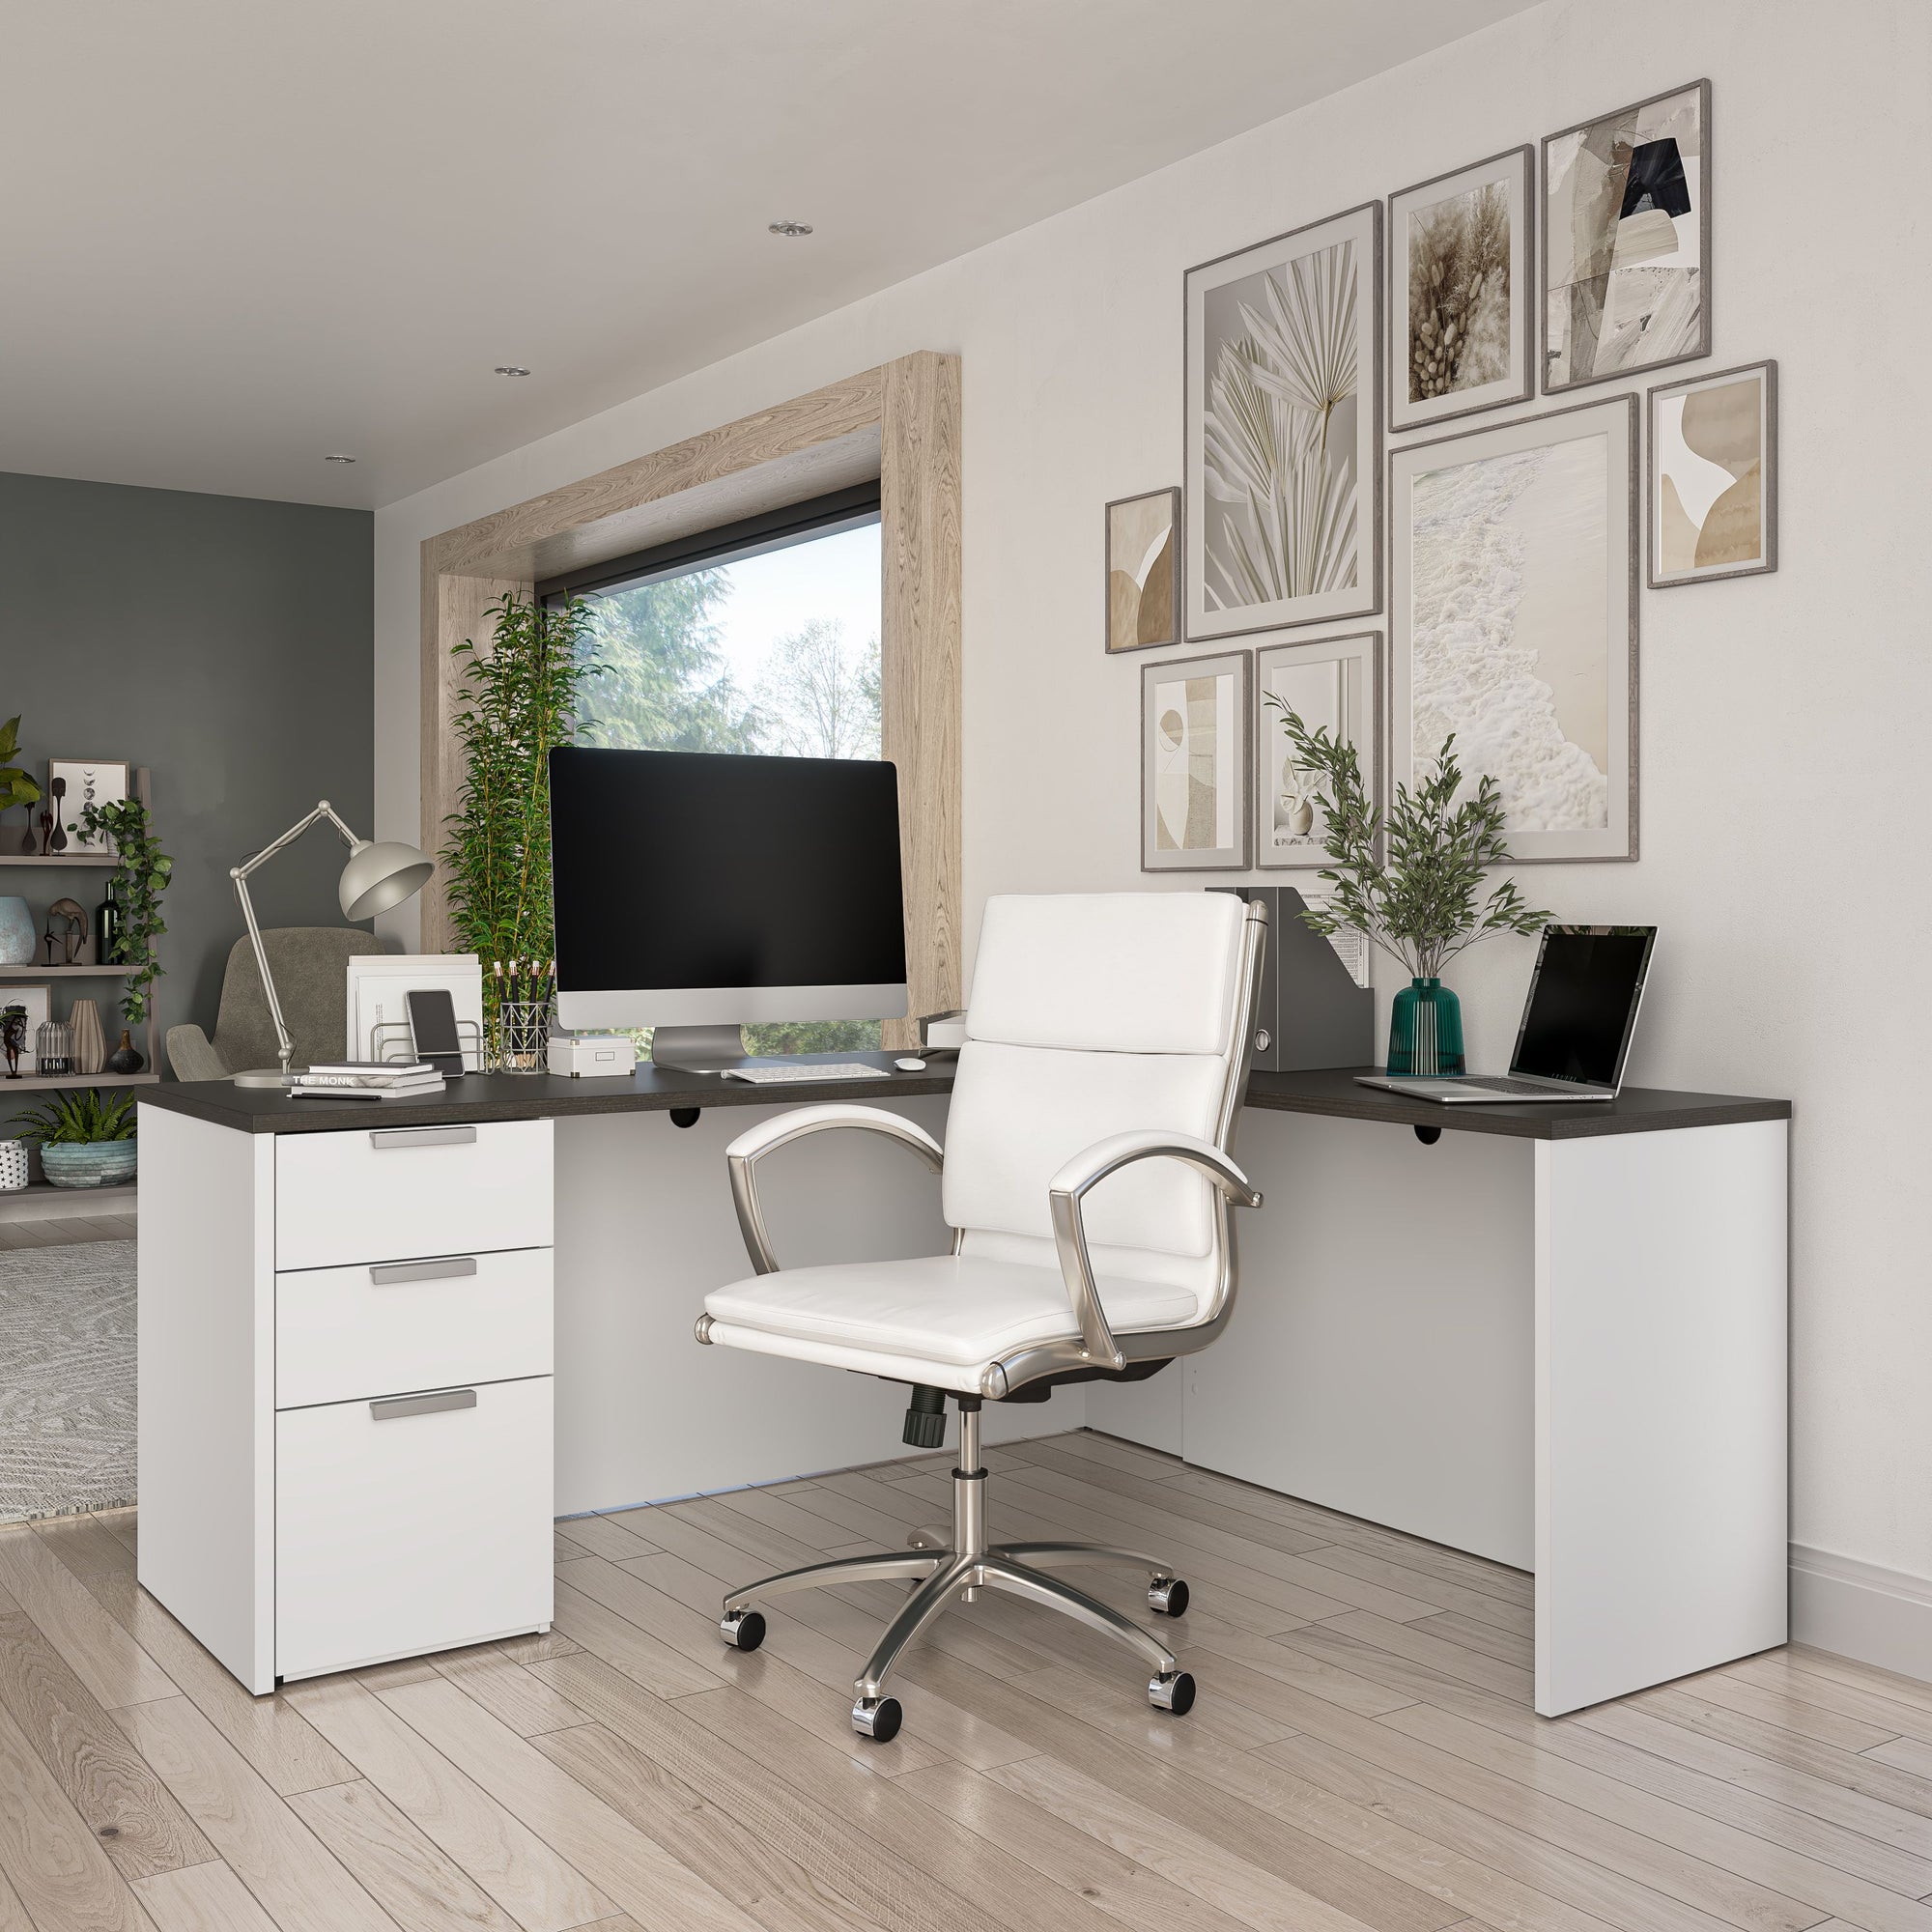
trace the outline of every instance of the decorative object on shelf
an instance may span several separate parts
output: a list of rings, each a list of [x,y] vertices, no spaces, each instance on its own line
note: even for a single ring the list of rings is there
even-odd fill
[[[51,1018],[52,987],[46,983],[0,986],[0,1000],[8,1016],[17,1016],[6,1034],[7,1042],[8,1078],[31,1076],[43,1070],[38,1065],[34,1044],[39,1028]]]
[[[106,1043],[98,1003],[90,997],[72,1001],[68,1017],[68,1028],[71,1035],[71,1072],[81,1075],[94,1075],[103,1071],[107,1054]]]
[[[21,966],[35,963],[37,946],[34,923],[26,900],[18,895],[0,896],[0,966]]]
[[[1390,459],[1393,532],[1390,775],[1410,784],[1449,735],[1496,781],[1516,861],[1625,860],[1636,857],[1636,401],[1621,396],[1395,449]]]
[[[1193,269],[1184,277],[1185,356],[1185,636],[1193,641],[1293,624],[1367,615],[1379,609],[1382,208],[1377,201]]]
[[[1397,433],[1534,397],[1534,158],[1527,145],[1401,191],[1389,197],[1390,294],[1390,430]]]
[[[29,1187],[31,1177],[31,1163],[29,1144],[21,1139],[0,1140],[0,1193],[21,1191]]]
[[[1544,138],[1542,146],[1542,245],[1545,317],[1544,389],[1547,394],[1707,355],[1711,352],[1709,270],[1711,242],[1710,177],[1711,87],[1701,80]]]
[[[1143,871],[1245,869],[1249,864],[1250,721],[1250,654],[1237,653],[1144,665],[1142,680],[1142,866]]]
[[[110,877],[107,883],[105,898],[96,910],[94,923],[96,946],[96,962],[102,965],[118,963],[121,916],[116,897],[115,878]]]
[[[17,755],[20,716],[16,716],[0,724],[0,820],[4,820],[5,811],[16,805],[26,808],[27,823],[24,840],[18,849],[26,855],[35,851],[33,806],[43,797],[40,785],[22,766],[10,762]]]
[[[49,810],[44,809],[38,814],[41,838],[41,845],[40,856],[43,858],[51,856],[49,848],[55,823],[54,814]]]
[[[129,766],[125,760],[50,759],[49,764],[49,789],[58,802],[64,792],[68,803],[65,810],[58,810],[57,849],[68,829],[75,834],[73,849],[78,853],[109,855],[116,850],[112,820],[100,815],[90,824],[89,812],[99,814],[130,798]]]
[[[48,850],[56,856],[65,852],[69,843],[65,821],[67,781],[63,777],[55,776],[50,779],[49,791],[51,796],[53,821]]]
[[[1291,711],[1283,719],[1298,763],[1316,777],[1326,831],[1323,847],[1331,865],[1320,874],[1331,892],[1301,918],[1317,933],[1355,930],[1407,969],[1412,984],[1397,994],[1392,1012],[1387,1070],[1397,1073],[1462,1074],[1464,1067],[1459,1001],[1440,981],[1442,967],[1466,947],[1496,932],[1536,933],[1553,917],[1525,905],[1513,880],[1503,880],[1478,900],[1487,873],[1511,861],[1503,832],[1503,802],[1494,779],[1484,773],[1468,790],[1450,737],[1441,745],[1433,769],[1413,789],[1398,781],[1386,821],[1368,797],[1356,747],[1320,726],[1312,730]],[[1377,857],[1385,836],[1387,860]]]
[[[89,928],[88,917],[84,908],[71,897],[61,897],[49,907],[44,937],[47,951],[47,965],[70,966],[81,963]]]
[[[141,1072],[146,1065],[144,1057],[132,1044],[130,1031],[124,1028],[121,1033],[118,1046],[105,1060],[103,1070],[118,1075],[129,1075]]]
[[[36,1073],[44,1077],[66,1077],[73,1072],[71,1030],[67,1024],[48,1019],[37,1028],[35,1037]]]
[[[134,1178],[137,1170],[137,1112],[131,1094],[103,1094],[99,1090],[86,1089],[51,1097],[20,1118],[26,1138],[36,1143],[48,1182],[61,1187],[85,1188],[123,1184]]]
[[[243,1070],[232,1076],[239,1087],[286,1087],[292,1078],[293,1041],[280,1005],[262,934],[247,888],[248,876],[324,819],[334,828],[351,851],[338,881],[338,901],[344,918],[353,922],[371,918],[405,901],[424,886],[435,870],[434,862],[414,847],[399,841],[373,841],[356,837],[325,799],[309,812],[231,872],[278,1040],[279,1068]],[[131,964],[137,938],[134,902],[124,898],[123,956]],[[130,1021],[142,1017],[123,1003]]]
[[[495,633],[483,651],[469,639],[452,648],[453,669],[462,678],[461,704],[451,723],[463,754],[463,774],[442,854],[453,951],[473,952],[479,960],[551,959],[554,953],[549,829],[549,753],[578,736],[578,693],[594,669],[589,605],[580,598],[551,608],[508,593],[486,611]],[[496,999],[517,997],[496,975],[484,975],[484,1036],[494,1036]]]
[[[0,1008],[0,1052],[4,1053],[7,1079],[21,1078],[21,1063],[26,1054],[29,1022],[26,1005],[16,1000],[10,1000]]]
[[[149,808],[141,798],[128,797],[103,805],[88,805],[80,820],[81,830],[97,851],[113,850],[119,863],[109,884],[121,909],[119,962],[129,968],[121,997],[122,1013],[130,1023],[140,1023],[148,1017],[152,983],[162,972],[155,943],[167,929],[160,916],[161,901],[171,878],[173,863],[153,834]]]
[[[1777,364],[1768,360],[1653,388],[1648,393],[1648,583],[1652,589],[1773,571],[1777,568]]]
[[[1110,654],[1180,642],[1179,581],[1179,573],[1180,490],[1175,487],[1107,503],[1105,514],[1106,595],[1105,649]]]
[[[1260,701],[1256,711],[1257,866],[1264,868],[1316,868],[1323,864],[1325,822],[1318,800],[1317,775],[1299,762],[1284,723],[1290,713],[1300,718],[1309,728],[1326,728],[1335,739],[1354,746],[1365,766],[1365,791],[1372,805],[1379,805],[1382,794],[1382,645],[1379,634],[1367,633],[1338,638],[1283,643],[1256,650],[1256,677]]]

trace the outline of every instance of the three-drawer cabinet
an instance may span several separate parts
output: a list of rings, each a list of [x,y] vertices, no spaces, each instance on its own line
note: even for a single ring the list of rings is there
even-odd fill
[[[385,1128],[360,1113],[339,1131],[246,1136],[149,1107],[142,1115],[140,1400],[143,1582],[252,1689],[548,1627],[552,1612],[554,1235],[551,1123],[547,1121]],[[217,1211],[191,1226],[168,1182],[175,1167]],[[246,1510],[223,1511],[221,1492],[246,1487]]]

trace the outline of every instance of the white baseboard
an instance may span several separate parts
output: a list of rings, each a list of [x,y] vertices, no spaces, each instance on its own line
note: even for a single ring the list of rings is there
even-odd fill
[[[1932,1580],[1794,1543],[1790,1548],[1790,1607],[1792,1640],[1932,1683]]]

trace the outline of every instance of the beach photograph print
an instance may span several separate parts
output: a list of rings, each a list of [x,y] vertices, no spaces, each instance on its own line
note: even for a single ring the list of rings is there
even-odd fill
[[[1246,869],[1248,863],[1249,656],[1243,653],[1150,665],[1143,668],[1142,764],[1143,870]]]
[[[1654,589],[1776,569],[1776,363],[1767,361],[1657,388],[1649,391],[1649,583]]]
[[[1377,202],[1190,270],[1184,280],[1186,338],[1185,630],[1192,639],[1371,613],[1378,608],[1381,208]]]
[[[1319,868],[1329,864],[1323,848],[1328,830],[1318,775],[1298,761],[1287,728],[1287,714],[1293,713],[1310,734],[1324,729],[1332,740],[1355,748],[1365,794],[1373,809],[1381,803],[1380,689],[1380,637],[1373,633],[1262,647],[1256,650],[1256,756],[1259,836],[1256,865],[1264,868]]]
[[[1710,354],[1710,84],[1702,80],[1545,139],[1543,146],[1545,299],[1545,391],[1549,392]]]
[[[1451,734],[1469,789],[1486,773],[1499,785],[1510,853],[1525,862],[1635,857],[1635,399],[1629,396],[1398,450],[1391,459],[1391,498],[1397,533],[1392,618],[1391,781],[1412,785]]]
[[[1107,652],[1115,653],[1179,642],[1178,604],[1179,489],[1171,488],[1108,503],[1106,510]]]
[[[1390,429],[1397,432],[1531,398],[1535,390],[1531,336],[1533,306],[1533,155],[1527,145],[1390,196]]]

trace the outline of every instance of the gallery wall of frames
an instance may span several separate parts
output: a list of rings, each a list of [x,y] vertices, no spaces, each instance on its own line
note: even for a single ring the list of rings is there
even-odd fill
[[[1453,738],[1464,772],[1494,777],[1505,800],[1510,849],[1519,863],[1634,860],[1639,833],[1638,648],[1640,595],[1776,570],[1777,363],[1690,371],[1643,388],[1645,377],[1710,357],[1713,289],[1712,88],[1699,79],[1200,265],[1184,274],[1184,440],[1181,482],[1105,505],[1107,652],[1204,643],[1212,653],[1142,662],[1141,866],[1146,871],[1283,869],[1316,893],[1325,829],[1311,776],[1294,763],[1283,711],[1355,747],[1370,799],[1381,807]]]

